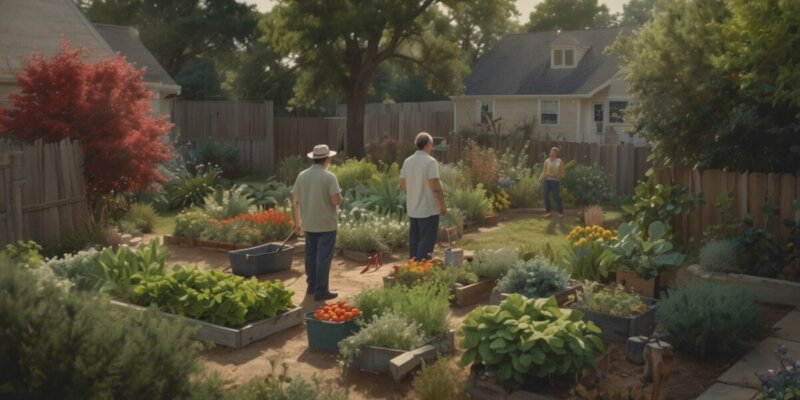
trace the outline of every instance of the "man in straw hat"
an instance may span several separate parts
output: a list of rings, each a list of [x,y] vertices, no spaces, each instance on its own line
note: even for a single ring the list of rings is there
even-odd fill
[[[310,167],[299,174],[292,190],[294,198],[294,211],[295,233],[299,235],[304,232],[306,244],[305,253],[305,270],[308,287],[307,294],[314,295],[314,301],[322,301],[336,298],[338,294],[329,290],[329,275],[334,252],[338,224],[337,219],[337,208],[342,202],[341,192],[336,176],[327,170],[336,151],[331,151],[327,145],[322,144],[314,147],[312,152],[306,154],[314,161]]]
[[[446,214],[447,210],[439,177],[438,165],[436,159],[430,156],[433,146],[433,138],[427,132],[421,132],[415,137],[416,152],[404,161],[400,174],[400,186],[406,193],[407,212],[410,220],[409,239],[409,258],[418,260],[418,261],[431,259],[438,234],[439,217]]]

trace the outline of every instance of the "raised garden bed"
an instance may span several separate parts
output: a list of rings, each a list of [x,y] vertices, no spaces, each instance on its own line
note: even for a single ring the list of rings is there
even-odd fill
[[[485,280],[473,284],[463,285],[457,283],[453,289],[454,299],[453,301],[456,306],[462,307],[471,305],[485,301],[490,298],[492,292],[496,285],[496,280]]]
[[[194,247],[195,239],[191,238],[180,237],[176,237],[168,235],[164,235],[163,240],[164,244],[168,244],[173,245],[184,247]]]
[[[360,349],[359,353],[350,365],[350,368],[356,369],[375,374],[388,374],[393,373],[391,362],[394,359],[407,353],[407,351],[382,347],[372,346],[366,346]],[[455,334],[453,330],[448,332],[446,339],[450,345],[450,349],[454,349]],[[409,351],[411,352],[424,349],[430,346],[426,345],[419,349]]]
[[[599,313],[584,309],[580,309],[584,314],[584,320],[591,321],[602,330],[600,337],[608,340],[624,342],[628,337],[635,336],[649,336],[652,332],[655,325],[655,314],[657,303],[655,299],[642,297],[642,301],[647,305],[647,310],[640,314],[628,317],[615,316]]]
[[[713,273],[705,271],[698,265],[692,265],[680,272],[678,281],[682,283],[694,281],[706,281],[729,286],[745,288],[751,291],[755,296],[757,301],[765,303],[787,305],[795,307],[800,307],[800,283],[796,282],[754,276],[743,274],[721,273]]]
[[[669,270],[664,272],[654,279],[649,279],[645,280],[633,272],[627,271],[616,271],[616,283],[622,286],[627,290],[632,290],[642,296],[652,298],[659,298],[661,293],[665,291],[670,287],[674,287],[677,275],[677,270]]]
[[[165,312],[158,312],[163,316],[169,318],[181,318],[188,323],[199,328],[192,337],[197,340],[208,341],[231,348],[240,348],[271,335],[303,323],[303,311],[301,307],[296,307],[274,317],[249,323],[239,328],[231,328]],[[132,304],[113,300],[111,303],[122,308],[139,311],[144,311],[148,308]]]
[[[581,286],[573,286],[565,289],[554,294],[558,305],[562,307],[567,303],[570,295],[574,295],[576,291]],[[498,305],[510,295],[509,293],[499,293],[492,290],[490,298],[490,304]]]
[[[283,246],[279,243],[270,243],[262,245],[238,250],[230,251],[229,256],[233,274],[248,277],[283,271],[291,269],[292,265],[292,259],[294,248],[288,245]]]
[[[221,242],[217,242],[199,239],[180,237],[176,237],[168,235],[164,235],[164,243],[167,244],[178,245],[182,247],[191,247],[200,248],[206,250],[225,252],[233,250],[243,249],[253,247],[253,245],[247,244],[238,244]]]

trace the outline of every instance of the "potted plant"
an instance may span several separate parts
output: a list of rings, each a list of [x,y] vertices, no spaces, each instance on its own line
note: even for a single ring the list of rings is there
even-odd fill
[[[305,314],[304,318],[306,323],[309,347],[314,347],[336,352],[339,352],[339,343],[344,339],[358,330],[358,323],[361,319],[361,313],[359,309],[350,305],[344,300],[335,303],[327,304],[320,307],[316,310]]]
[[[660,290],[658,278],[665,271],[678,268],[686,261],[686,256],[673,250],[673,245],[667,238],[667,228],[662,222],[656,221],[649,224],[647,240],[643,237],[643,233],[638,226],[628,223],[622,224],[619,229],[617,238],[608,243],[601,262],[602,266],[616,270],[617,283],[626,288],[631,288],[641,295],[648,297],[656,297]]]
[[[586,320],[591,321],[602,329],[601,337],[611,340],[624,341],[629,337],[650,334],[655,324],[655,314],[656,304],[655,300],[641,297],[635,293],[625,291],[620,285],[612,288],[602,288],[595,282],[585,281],[580,289],[569,296],[568,305],[583,312]]]

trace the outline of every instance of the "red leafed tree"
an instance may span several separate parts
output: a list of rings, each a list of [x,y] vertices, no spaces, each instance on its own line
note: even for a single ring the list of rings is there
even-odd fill
[[[60,52],[48,60],[36,51],[26,60],[24,68],[16,77],[21,90],[9,96],[12,106],[6,109],[0,108],[0,135],[11,135],[27,142],[41,139],[46,142],[55,142],[68,138],[80,141],[84,154],[84,167],[88,192],[93,195],[127,192],[145,189],[154,182],[164,180],[157,170],[157,165],[171,158],[170,148],[160,140],[173,126],[164,118],[155,118],[150,115],[150,101],[152,94],[143,84],[143,70],[137,70],[120,56],[106,58],[94,63],[84,61],[85,49],[71,49],[67,42],[63,40]]]

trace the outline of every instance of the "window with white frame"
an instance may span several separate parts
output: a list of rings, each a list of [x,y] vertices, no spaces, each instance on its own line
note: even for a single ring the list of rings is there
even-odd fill
[[[480,122],[483,124],[490,124],[493,117],[493,111],[494,105],[492,100],[481,100],[480,107]]]
[[[624,123],[624,112],[628,105],[628,101],[609,101],[609,123]]]
[[[575,66],[575,53],[574,49],[554,48],[551,53],[551,67],[556,68],[569,68]]]
[[[542,125],[557,125],[559,120],[559,104],[558,100],[540,100],[540,121]]]

